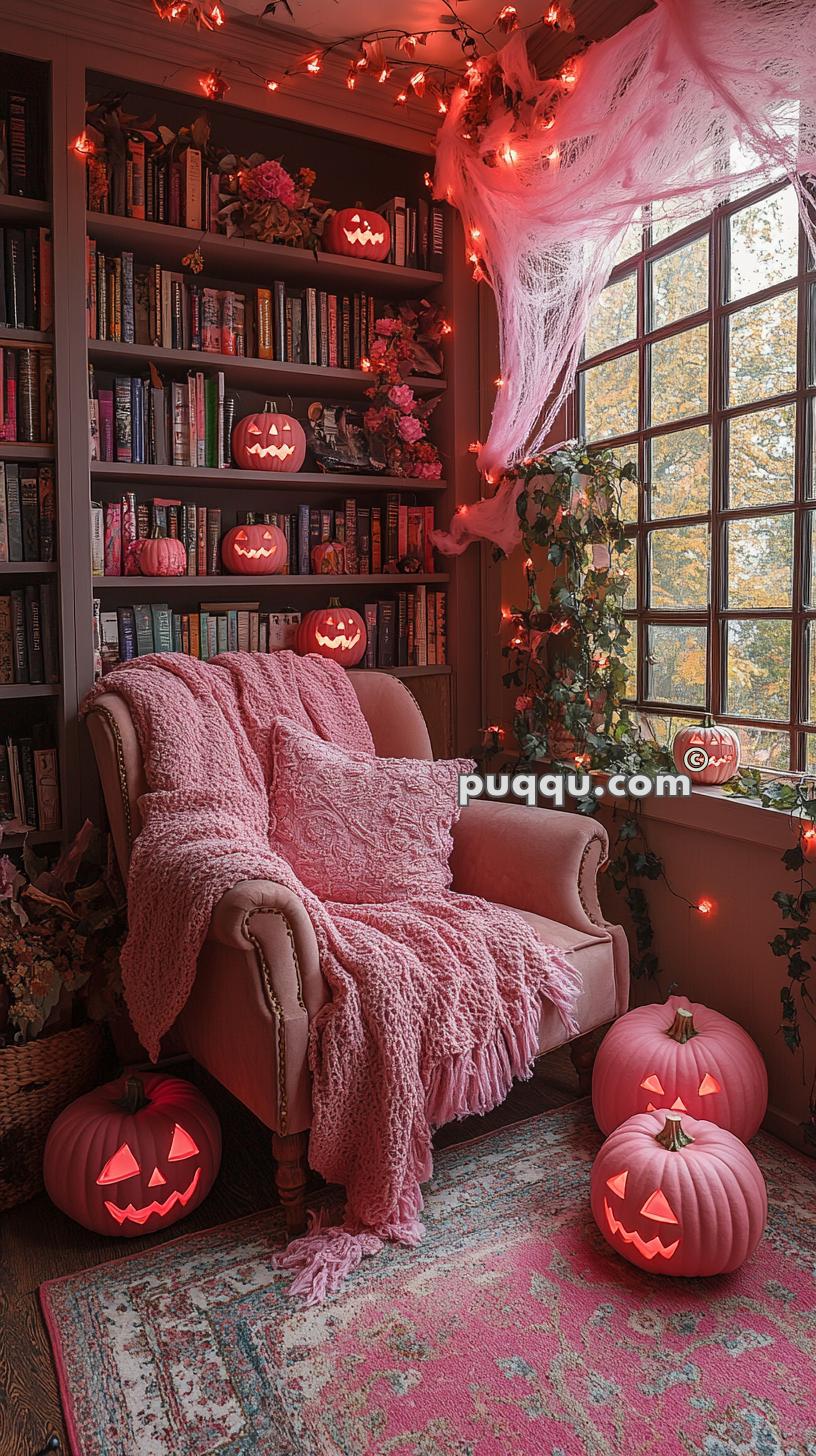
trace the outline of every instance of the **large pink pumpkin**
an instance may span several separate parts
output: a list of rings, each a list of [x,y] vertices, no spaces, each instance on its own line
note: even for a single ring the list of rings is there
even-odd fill
[[[716,1011],[682,997],[672,996],[664,1003],[641,1006],[620,1017],[604,1038],[595,1061],[592,1085],[593,1108],[599,1127],[607,1134],[633,1114],[654,1109],[669,1108],[717,1123],[745,1142],[756,1132],[766,1112],[768,1089],[766,1066],[754,1042],[739,1025]]]
[[[717,1275],[735,1270],[753,1253],[763,1233],[767,1217],[767,1195],[763,1177],[752,1155],[736,1137],[714,1124],[664,1112],[635,1115],[616,1129],[603,1145],[595,1160],[591,1177],[591,1207],[595,1221],[608,1244],[627,1261],[648,1272],[690,1277]]]
[[[171,1225],[196,1208],[209,1192],[220,1166],[221,1138],[218,1117],[199,1090],[187,1081],[156,1072],[111,1081],[72,1102],[56,1119],[49,1132],[44,1155],[44,1183],[50,1198],[61,1210],[83,1226],[102,1234],[133,1238]]]

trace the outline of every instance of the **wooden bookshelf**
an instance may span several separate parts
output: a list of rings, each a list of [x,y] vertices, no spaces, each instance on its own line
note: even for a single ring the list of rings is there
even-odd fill
[[[282,591],[308,588],[321,590],[330,595],[342,594],[343,589],[350,587],[385,586],[392,587],[409,584],[442,585],[448,583],[449,577],[446,573],[422,573],[412,574],[378,573],[353,575],[284,575],[186,575],[171,577],[153,577],[140,575],[120,576],[94,576],[93,581],[94,591],[126,588],[137,596],[144,591],[161,594],[166,590],[228,589],[234,593],[241,588],[251,588],[255,593],[259,588]]]
[[[0,565],[0,580],[4,576],[48,575],[57,573],[58,567],[57,562],[31,561],[2,561]]]
[[[369,376],[362,370],[331,368],[191,350],[182,350],[112,341],[88,340],[88,359],[95,367],[113,372],[138,371],[151,364],[166,372],[187,372],[191,370],[218,370],[223,372],[227,385],[270,396],[285,394],[315,397],[327,396],[338,399],[362,398],[370,383]],[[411,376],[406,381],[417,395],[426,396],[446,389],[446,380]]]
[[[20,461],[21,463],[46,462],[54,459],[55,449],[54,444],[35,444],[24,442],[13,442],[5,441],[0,443],[0,460]]]
[[[95,481],[113,480],[124,489],[129,489],[138,484],[150,485],[156,488],[167,485],[201,487],[255,489],[266,493],[303,491],[330,494],[404,492],[422,494],[446,491],[447,480],[407,479],[400,477],[322,472],[289,473],[242,470],[236,468],[210,469],[199,467],[155,465],[137,463],[92,461],[91,478]]]
[[[268,285],[270,279],[322,286],[336,283],[350,290],[359,289],[386,295],[417,295],[443,282],[443,274],[428,270],[407,268],[321,252],[314,254],[307,250],[167,225],[150,221],[101,213],[87,212],[86,231],[105,250],[131,249],[141,261],[153,261],[171,269],[178,269],[181,257],[200,246],[204,259],[206,272],[217,277],[229,277]]]
[[[38,330],[23,328],[11,328],[3,326],[0,330],[0,347],[24,346],[35,346],[44,347],[53,345],[53,334]]]
[[[45,225],[50,221],[51,207],[47,201],[8,194],[0,194],[0,226],[6,225],[14,227]]]
[[[44,845],[55,845],[61,842],[63,838],[63,832],[62,827],[51,831],[43,830],[4,831],[0,840],[0,853],[4,852],[9,849],[20,848],[26,843],[33,846]]]
[[[44,684],[17,683],[0,685],[0,700],[7,701],[41,698],[59,697],[61,690],[60,685]]]

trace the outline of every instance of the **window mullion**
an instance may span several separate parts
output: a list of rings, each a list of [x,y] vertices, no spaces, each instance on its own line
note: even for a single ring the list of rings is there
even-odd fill
[[[727,326],[724,321],[721,306],[725,290],[725,272],[727,265],[726,222],[720,213],[712,216],[709,259],[710,277],[710,321],[709,352],[711,428],[711,567],[709,620],[708,700],[711,712],[718,717],[725,709],[725,629],[720,613],[727,600],[726,530],[721,516],[727,501],[727,456],[723,407],[727,400],[727,358],[724,331]]]

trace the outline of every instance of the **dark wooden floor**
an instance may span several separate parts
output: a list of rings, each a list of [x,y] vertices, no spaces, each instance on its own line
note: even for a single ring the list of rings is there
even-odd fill
[[[40,1314],[37,1290],[41,1282],[135,1252],[181,1234],[207,1228],[265,1208],[276,1202],[269,1151],[269,1134],[251,1114],[190,1063],[178,1071],[203,1085],[223,1120],[224,1152],[221,1173],[207,1201],[187,1219],[163,1234],[125,1241],[108,1240],[80,1228],[55,1209],[44,1194],[0,1216],[0,1456],[33,1456],[56,1431],[67,1451],[48,1339]],[[577,1096],[577,1081],[566,1051],[559,1051],[539,1060],[533,1080],[515,1087],[503,1106],[485,1118],[475,1118],[441,1129],[434,1142],[440,1148],[559,1106]]]

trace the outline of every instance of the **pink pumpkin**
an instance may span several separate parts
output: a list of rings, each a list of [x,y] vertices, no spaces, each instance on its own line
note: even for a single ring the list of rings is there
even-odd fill
[[[57,1207],[83,1226],[101,1234],[134,1237],[166,1228],[194,1210],[208,1194],[220,1166],[221,1136],[218,1118],[201,1092],[187,1081],[156,1072],[121,1079],[100,1087],[75,1100],[56,1119],[49,1132],[44,1155],[44,1181],[47,1192]]]
[[[767,1221],[767,1195],[763,1177],[752,1155],[736,1137],[711,1122],[694,1120],[669,1111],[636,1115],[618,1127],[604,1143],[594,1163],[591,1178],[591,1208],[596,1224],[612,1249],[645,1272],[689,1277],[710,1276],[734,1271],[755,1251]]]
[[[619,1019],[605,1036],[595,1060],[592,1087],[593,1108],[599,1127],[606,1134],[636,1113],[667,1108],[718,1124],[745,1142],[755,1134],[767,1108],[768,1081],[764,1062],[755,1044],[741,1027],[720,1013],[682,997],[672,996],[663,1004],[650,1004],[634,1009]]]
[[[672,745],[673,758],[678,773],[686,774],[693,783],[710,786],[725,783],[735,776],[740,766],[740,741],[737,732],[729,726],[717,724],[708,714],[701,725],[693,725],[682,728],[675,734]]]

